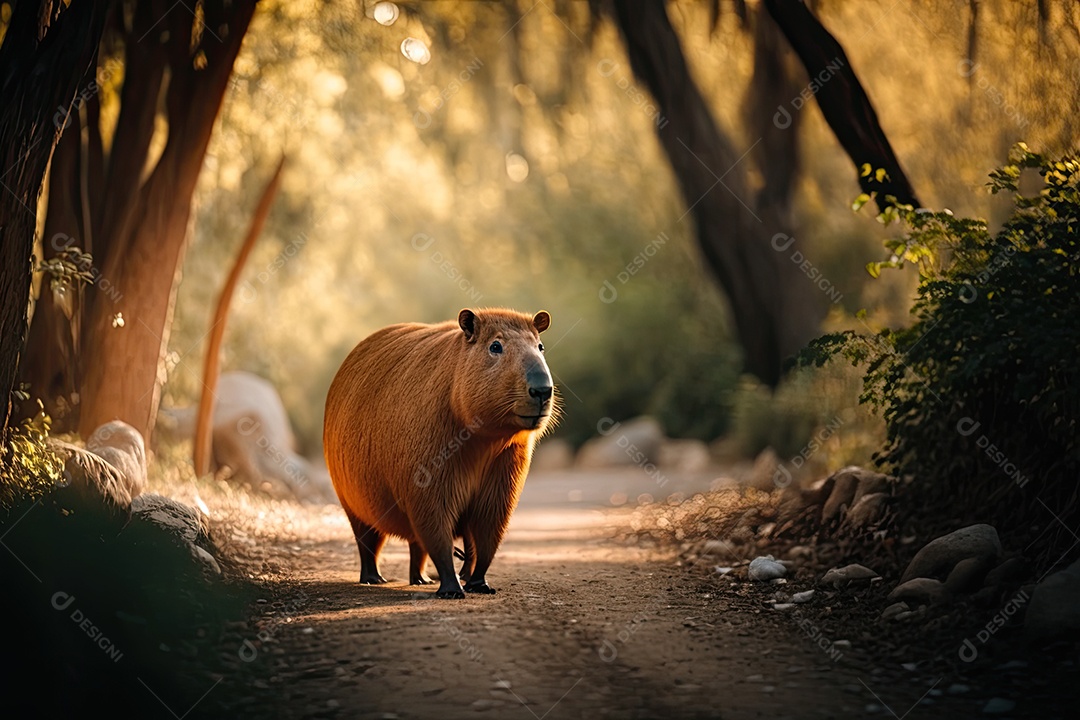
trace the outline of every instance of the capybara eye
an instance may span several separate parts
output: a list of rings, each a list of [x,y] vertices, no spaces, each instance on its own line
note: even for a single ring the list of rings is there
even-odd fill
[[[489,351],[494,354],[499,354],[503,352],[503,348],[501,343],[498,341],[494,341],[489,347]]]
[[[538,348],[540,352],[544,352],[545,349],[543,343],[538,344]]]

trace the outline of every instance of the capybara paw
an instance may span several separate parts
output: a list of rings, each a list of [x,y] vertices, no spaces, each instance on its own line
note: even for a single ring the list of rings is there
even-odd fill
[[[360,584],[384,584],[388,582],[387,580],[377,573],[361,574],[359,581]]]
[[[444,599],[465,599],[465,593],[460,589],[440,589],[435,594],[437,598]]]
[[[481,594],[496,594],[497,591],[486,583],[486,581],[480,581],[474,582],[470,581],[465,584],[464,587],[465,592]]]
[[[410,578],[410,585],[425,585],[432,584],[436,581],[425,575],[420,575],[418,576],[414,576]]]

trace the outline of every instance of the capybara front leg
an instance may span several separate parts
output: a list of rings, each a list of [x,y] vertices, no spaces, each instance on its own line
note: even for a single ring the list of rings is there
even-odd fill
[[[361,560],[361,569],[359,581],[362,584],[383,584],[387,582],[378,571],[377,563],[378,555],[386,540],[386,536],[374,528],[364,523],[357,518],[348,515],[353,529]]]
[[[410,556],[410,585],[419,585],[432,584],[434,581],[424,573],[424,567],[428,559],[428,555],[419,542],[415,541],[409,542]]]

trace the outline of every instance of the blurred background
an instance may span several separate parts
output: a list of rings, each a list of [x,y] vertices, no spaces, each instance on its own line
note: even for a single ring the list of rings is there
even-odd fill
[[[266,2],[261,3],[240,52],[198,186],[193,232],[179,287],[162,404],[174,408],[195,404],[212,309],[262,190],[282,152],[289,157],[281,191],[234,298],[223,353],[223,370],[244,370],[267,378],[280,392],[303,455],[320,456],[324,395],[344,356],[363,337],[388,323],[449,320],[463,307],[508,306],[524,311],[550,310],[554,321],[544,340],[565,412],[556,434],[576,447],[594,435],[600,418],[655,417],[669,437],[706,440],[718,454],[752,457],[768,446],[787,459],[840,419],[817,459],[823,466],[865,461],[880,442],[880,424],[857,404],[861,376],[840,365],[793,374],[773,393],[745,375],[723,296],[704,265],[683,200],[655,133],[660,117],[648,92],[637,85],[616,29],[582,2],[518,3],[425,2],[396,7],[392,23],[370,2]],[[821,0],[813,9],[845,48],[913,185],[926,206],[996,220],[1006,208],[984,190],[987,174],[1019,139],[1050,153],[1076,144],[1073,109],[1078,67],[1053,62],[1054,49],[1039,42],[1034,4],[980,3],[977,62],[973,62],[967,2]],[[801,121],[792,217],[804,255],[835,290],[811,294],[828,312],[823,330],[904,324],[916,278],[906,271],[871,280],[864,265],[887,256],[881,242],[899,230],[882,228],[870,208],[853,213],[858,177],[810,98],[797,111]],[[755,34],[725,2],[713,28],[709,3],[674,2],[668,7],[692,72],[717,119],[741,154],[762,137],[747,111]],[[751,190],[761,186],[761,171],[750,156],[735,168]]]

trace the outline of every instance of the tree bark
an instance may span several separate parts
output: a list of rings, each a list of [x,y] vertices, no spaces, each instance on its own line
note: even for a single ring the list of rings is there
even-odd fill
[[[94,64],[110,3],[93,0],[73,0],[68,6],[61,0],[24,1],[16,3],[0,50],[0,227],[0,387],[2,411],[1,433],[6,434],[11,413],[11,398],[27,328],[31,281],[33,244],[37,223],[37,202],[52,152],[76,95]]]
[[[893,195],[899,203],[920,207],[919,202],[880,124],[875,110],[842,47],[801,0],[764,0],[765,7],[779,26],[817,87],[814,95],[828,124],[859,172],[859,183],[865,193],[875,195],[878,208],[884,208],[888,203],[886,198]],[[868,164],[872,170],[884,169],[887,175],[879,181],[873,172],[864,175],[861,168]]]
[[[691,76],[676,33],[670,22],[662,0],[614,0],[615,19],[624,38],[634,75],[648,87],[667,123],[658,126],[657,133],[672,166],[688,207],[687,213],[694,217],[698,242],[709,265],[729,299],[747,370],[772,386],[780,380],[783,361],[816,335],[822,312],[809,295],[809,284],[791,257],[796,241],[789,236],[789,226],[773,217],[759,216],[751,209],[740,164],[754,148],[740,154],[717,125]],[[783,252],[776,250],[770,240],[784,234]]]
[[[115,138],[109,156],[92,168],[107,190],[91,200],[93,256],[101,277],[115,292],[89,291],[85,311],[78,428],[85,437],[103,422],[119,419],[129,423],[150,440],[160,396],[178,270],[182,262],[194,190],[235,59],[255,9],[255,1],[207,0],[199,18],[171,3],[155,0],[138,3],[124,39],[124,82]],[[168,135],[162,154],[146,180],[142,178],[163,93]],[[100,137],[91,139],[91,161],[94,146],[100,146]]]

